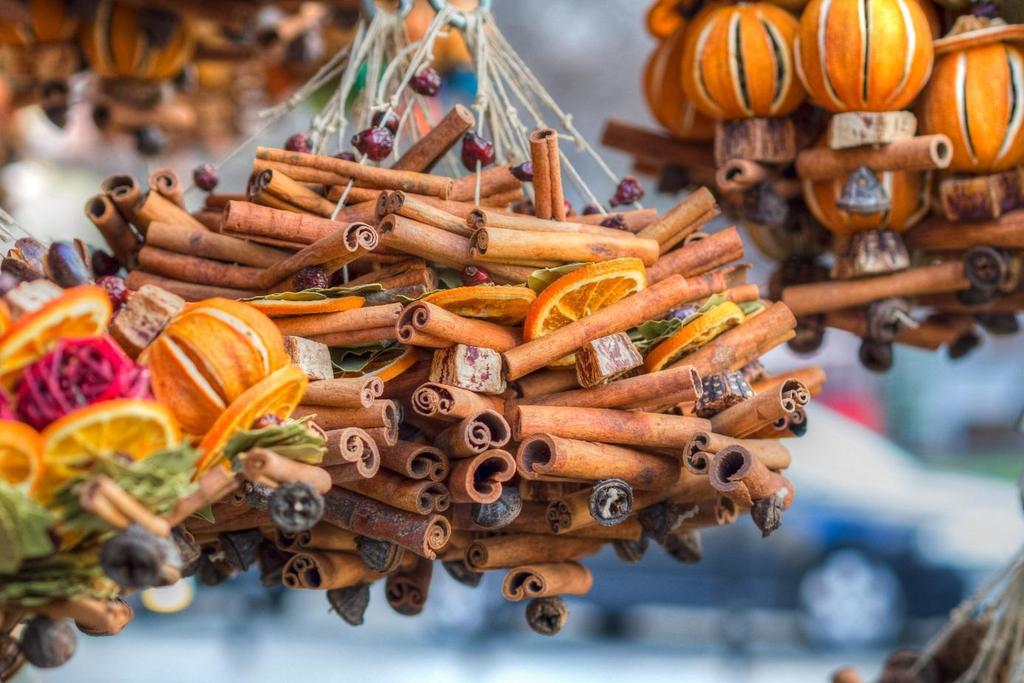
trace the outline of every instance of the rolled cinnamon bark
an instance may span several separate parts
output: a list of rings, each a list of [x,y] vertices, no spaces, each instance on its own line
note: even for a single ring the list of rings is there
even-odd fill
[[[443,512],[448,509],[451,499],[448,488],[445,484],[424,479],[416,480],[406,478],[385,468],[371,478],[348,481],[340,484],[342,487],[399,509],[423,515],[435,512]]]
[[[267,268],[290,256],[290,252],[257,244],[233,237],[187,226],[154,221],[148,227],[146,238],[146,245],[167,250],[172,252],[261,268]]]
[[[545,140],[539,135],[544,129],[531,132],[528,140],[529,144],[533,179],[532,183],[534,188],[534,213],[537,218],[549,220],[553,217],[553,210],[551,184],[551,171],[549,167],[550,157]]]
[[[435,559],[437,552],[444,548],[451,534],[451,525],[448,520],[440,515],[418,515],[397,509],[353,492],[335,487],[324,496],[325,508],[323,520],[362,535],[393,542],[402,547],[428,559]]]
[[[460,104],[456,104],[434,127],[405,151],[393,165],[391,169],[421,172],[428,172],[475,124],[475,119],[469,109]]]
[[[689,366],[682,366],[661,371],[639,375],[611,382],[588,389],[573,390],[517,399],[515,404],[528,405],[544,405],[601,408],[615,408],[630,405],[657,402],[660,397],[673,396],[673,403],[696,400],[702,393],[701,379],[695,369]]]
[[[911,248],[938,251],[957,251],[969,249],[976,246],[989,246],[1007,249],[1024,249],[1024,208],[1006,213],[996,220],[973,222],[949,222],[937,217],[928,218],[904,234],[907,246]]]
[[[541,502],[528,502],[523,504],[520,514],[511,522],[503,527],[503,531],[510,533],[555,534],[562,536],[612,540],[616,539],[639,540],[644,533],[636,517],[629,517],[621,523],[613,526],[600,526],[590,516],[588,505],[590,491],[588,487],[576,493],[567,495],[562,501],[578,497],[583,502],[580,509],[581,523],[564,530],[552,525],[548,518],[549,506],[561,501],[554,501],[550,504]]]
[[[503,484],[516,475],[516,463],[507,451],[499,449],[491,449],[472,457],[460,459],[452,463],[448,481],[453,501],[457,503],[467,503],[488,504],[497,501],[501,495]]]
[[[33,609],[54,619],[70,618],[75,621],[77,628],[90,635],[115,635],[121,632],[133,617],[133,609],[122,599],[105,600],[83,597],[77,597],[65,600],[59,600]]]
[[[570,561],[557,563],[542,563],[520,566],[509,570],[503,582],[502,593],[507,600],[514,602],[534,598],[561,595],[586,595],[592,586],[593,579],[589,570],[581,564]]]
[[[885,275],[854,280],[823,282],[787,287],[783,290],[782,299],[795,315],[805,315],[828,312],[865,305],[881,298],[933,294],[955,291],[968,288],[970,284],[964,273],[964,264],[959,260],[924,266]]]
[[[332,215],[336,204],[288,176],[282,170],[266,169],[256,174],[250,186],[250,196],[255,201],[259,201],[257,197],[251,196],[254,192],[258,194],[267,193],[306,212],[328,218]]]
[[[286,258],[278,261],[265,271],[261,281],[264,287],[269,288],[305,267],[322,265],[329,274],[335,271],[377,247],[379,243],[379,236],[373,226],[360,222],[354,222],[344,226],[336,226],[334,231]]]
[[[151,246],[144,246],[139,252],[138,259],[140,268],[155,274],[182,281],[204,285],[243,290],[259,290],[262,269],[233,265],[177,253]]]
[[[285,565],[282,575],[282,582],[287,588],[300,589],[325,590],[347,587],[379,579],[382,575],[370,569],[357,554],[337,551],[307,551],[294,554]]]
[[[382,216],[388,213],[396,213],[401,216],[456,234],[469,238],[473,232],[473,228],[468,225],[464,219],[406,193],[395,192],[386,194],[382,193],[378,201],[377,213]],[[381,202],[386,205],[382,214]]]
[[[557,406],[538,406],[518,405],[513,408],[511,414],[514,437],[519,440],[534,434],[544,434],[569,439],[636,446],[650,448],[678,448],[700,431],[710,431],[710,422],[701,418],[596,408],[581,408]]]
[[[371,407],[374,400],[379,398],[383,395],[384,383],[379,377],[369,377],[327,379],[308,383],[302,402],[309,405],[319,405],[344,408]]]
[[[380,470],[381,458],[377,443],[367,431],[356,427],[347,427],[325,432],[325,451],[321,466],[332,468],[332,480],[339,479],[347,480],[373,477]],[[347,477],[339,468],[347,468],[350,473]]]
[[[276,242],[303,245],[309,245],[343,228],[348,224],[374,220],[374,212],[375,202],[366,202],[346,208],[333,220],[308,214],[270,208],[248,202],[236,201],[229,201],[224,209],[223,226],[224,232],[255,240],[266,238]]]
[[[730,446],[740,446],[752,453],[768,468],[776,471],[787,469],[791,462],[791,453],[778,439],[741,439],[708,432],[699,432],[683,448],[683,461],[688,470],[696,474],[707,474],[711,460],[717,452]]]
[[[357,537],[354,533],[339,528],[330,524],[320,522],[310,529],[294,535],[294,548],[306,550],[322,550],[355,552],[357,547],[356,542]]]
[[[331,313],[291,316],[272,318],[283,335],[311,337],[333,333],[386,327],[397,322],[402,311],[402,305],[398,303],[375,306],[369,306]]]
[[[731,159],[717,169],[716,178],[716,183],[720,191],[724,193],[742,191],[747,190],[769,179],[771,175],[767,167],[755,161],[744,159]]]
[[[253,162],[253,178],[268,169],[282,172],[291,179],[300,183],[307,183],[321,185],[330,187],[347,185],[349,179],[343,175],[310,167],[256,158]],[[371,198],[375,200],[380,190],[370,190],[352,187],[352,191],[358,189],[370,194],[360,200],[351,199],[350,204],[359,201],[365,201]],[[207,204],[213,206],[223,206],[225,202],[219,200],[212,204],[207,199]],[[329,201],[337,201],[337,197],[328,197]],[[245,200],[245,196],[231,198]]]
[[[171,168],[161,168],[154,170],[149,176],[148,181],[149,191],[158,193],[181,208],[185,209],[184,197],[184,193],[177,175]]]
[[[637,237],[652,239],[658,242],[661,247],[662,254],[688,235],[693,233],[704,223],[697,221],[710,212],[718,213],[717,204],[713,194],[705,187],[700,187],[660,218],[637,233]]]
[[[245,477],[254,482],[269,480],[278,483],[284,483],[300,481],[308,483],[321,493],[328,491],[331,487],[330,477],[322,468],[285,458],[270,450],[262,448],[255,448],[242,455],[243,470]]]
[[[469,567],[478,571],[516,567],[526,564],[560,562],[574,560],[597,553],[604,544],[601,540],[588,538],[558,537],[553,538],[549,535],[527,534],[514,534],[510,535],[476,539],[465,548],[465,561]]]
[[[840,150],[836,150],[826,147],[815,147],[802,151],[797,155],[796,168],[798,175],[805,180],[818,181],[844,177],[861,166],[867,166],[876,172],[887,171],[920,171],[947,168],[952,160],[952,143],[947,136],[941,134],[917,136],[894,141],[882,146],[866,146]]]
[[[397,337],[402,343],[417,344],[417,333],[430,337],[428,344],[435,348],[433,341],[438,340],[446,346],[457,344],[469,344],[501,351],[510,349],[521,343],[521,331],[517,328],[507,328],[487,321],[463,317],[428,302],[420,301],[408,305],[402,312],[396,327]]]
[[[798,381],[791,379],[780,385],[756,395],[724,410],[711,417],[712,430],[716,433],[741,438],[752,434],[793,412],[799,407],[806,404],[810,395],[807,389]]]
[[[690,277],[706,272],[714,268],[743,258],[744,250],[742,239],[735,227],[729,227],[700,240],[691,242],[660,257],[655,264],[647,269],[648,284],[657,283],[674,274]]]
[[[158,221],[182,225],[187,225],[196,229],[205,230],[205,226],[184,209],[162,195],[152,191],[145,194],[131,210],[132,222],[141,232],[145,233],[150,223]],[[119,202],[115,194],[115,203]]]
[[[448,456],[441,450],[428,445],[399,440],[393,445],[379,446],[381,457],[381,464],[391,471],[412,479],[427,479],[433,482],[440,482],[447,479],[450,468]]]
[[[123,266],[130,269],[135,265],[137,253],[141,246],[142,242],[117,208],[109,196],[104,194],[99,194],[86,201],[85,210],[86,215],[100,233],[114,255]]]
[[[634,257],[639,259],[647,266],[652,266],[658,260],[659,246],[656,241],[630,236],[627,232],[620,236],[562,232],[555,240],[548,232],[532,232],[489,227],[477,231],[472,237],[471,257],[484,263],[529,260],[535,259],[562,262],[593,262],[616,258]]]
[[[396,339],[397,333],[394,325],[382,327],[314,335],[309,335],[309,339],[322,343],[330,347],[356,347]]]
[[[624,151],[639,157],[659,160],[662,164],[666,163],[686,169],[712,169],[716,166],[710,145],[686,142],[661,132],[654,132],[621,120],[609,119],[605,124],[601,139],[603,145]]]
[[[531,398],[579,388],[579,385],[574,368],[565,370],[561,369],[546,369],[531,373],[511,383],[518,396],[524,398]]]
[[[104,179],[101,183],[101,189],[104,195],[108,196],[125,219],[135,225],[135,208],[142,199],[142,189],[134,177],[129,175],[113,175]]]
[[[166,520],[155,515],[107,476],[99,475],[89,480],[81,489],[79,496],[79,502],[82,508],[96,514],[116,528],[124,528],[131,524],[137,524],[152,534],[161,537],[169,536],[171,526]]]
[[[779,386],[792,378],[804,385],[812,397],[821,393],[827,378],[825,371],[820,366],[808,366],[768,377],[751,383],[751,387],[758,393]]]
[[[742,323],[720,335],[697,350],[669,367],[692,365],[703,377],[727,370],[736,369],[761,356],[767,350],[767,346],[795,328],[797,320],[785,303],[776,302],[760,313],[747,319]]]
[[[546,232],[563,233],[568,232],[610,236],[616,238],[623,238],[623,230],[580,222],[544,220],[533,216],[521,214],[508,214],[477,208],[469,212],[464,224],[473,231],[487,227],[517,230],[528,232]],[[574,215],[573,219],[580,218]]]
[[[172,527],[179,524],[190,517],[196,512],[228,495],[239,488],[239,484],[237,478],[222,468],[212,468],[197,478],[198,488],[188,496],[179,499],[172,510],[164,516]]]
[[[692,511],[681,524],[678,528],[682,530],[691,530],[722,526],[733,523],[738,516],[739,508],[732,500],[723,496],[716,496],[692,504]]]
[[[498,397],[480,394],[458,387],[435,383],[425,383],[416,389],[411,398],[411,403],[414,411],[422,416],[450,420],[461,419],[485,410],[490,409],[500,413],[504,412],[505,402]]]
[[[387,169],[365,165],[337,158],[264,147],[257,147],[256,158],[319,169],[332,172],[348,178],[353,178],[372,187],[383,189],[400,190],[448,199],[452,194],[453,181],[449,178],[403,170]]]
[[[684,302],[705,296],[709,293],[697,283],[674,274],[649,287],[546,335],[523,344],[503,353],[507,379],[515,380],[543,367],[573,352],[587,342],[612,333],[624,331],[662,314]]]
[[[769,469],[752,454],[741,446],[730,446],[718,452],[712,461],[708,477],[713,488],[742,507],[751,508],[755,501],[774,495],[783,488],[787,490],[783,505],[787,508],[792,501],[794,490],[792,484],[783,476]]]
[[[488,197],[496,197],[521,190],[522,183],[512,174],[509,165],[496,165],[481,171],[479,175],[479,182],[481,202]],[[454,201],[471,201],[475,199],[478,181],[478,174],[470,173],[455,180],[453,186],[450,199]]]
[[[341,408],[322,406],[311,406],[301,405],[297,407],[293,413],[293,417],[298,418],[312,416],[320,427],[328,430],[349,427],[369,428],[384,427],[390,428],[400,423],[400,409],[395,401],[383,399],[377,399],[369,407]]]
[[[419,614],[425,606],[429,590],[433,567],[433,563],[422,558],[416,558],[415,562],[408,565],[404,563],[395,571],[387,575],[385,586],[385,595],[389,605],[398,613],[407,616],[413,616]]]
[[[487,409],[467,417],[438,434],[435,440],[435,445],[454,459],[471,457],[490,449],[499,449],[510,441],[511,433],[509,424],[501,414],[493,410]]]
[[[519,473],[525,479],[550,478],[592,482],[612,478],[621,479],[637,489],[658,489],[667,487],[675,483],[679,476],[679,464],[676,460],[623,447],[543,434],[536,434],[522,439],[516,455],[516,461]]]

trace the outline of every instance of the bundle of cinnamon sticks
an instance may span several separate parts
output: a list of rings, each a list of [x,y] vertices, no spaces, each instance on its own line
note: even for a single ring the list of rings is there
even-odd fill
[[[296,416],[325,437],[324,461],[308,465],[263,448],[248,452],[235,482],[212,498],[213,521],[189,515],[198,499],[174,517],[201,550],[201,576],[213,581],[258,562],[265,579],[298,589],[322,589],[343,619],[360,624],[370,584],[383,580],[390,605],[402,614],[418,614],[427,598],[434,559],[466,585],[476,585],[484,571],[502,571],[505,599],[530,602],[526,618],[538,632],[556,633],[567,615],[561,596],[586,594],[594,579],[582,560],[609,544],[628,563],[640,559],[651,539],[684,563],[700,560],[699,533],[749,514],[766,535],[778,527],[795,490],[783,473],[791,461],[783,440],[804,434],[808,400],[820,391],[825,375],[818,367],[769,375],[757,359],[793,336],[797,321],[787,304],[764,301],[757,286],[747,283],[744,246],[735,228],[704,232],[720,210],[704,187],[661,216],[649,209],[575,215],[564,210],[556,135],[543,129],[532,136],[532,187],[538,216],[524,211],[522,171],[503,164],[457,179],[426,172],[465,130],[465,111],[457,108],[389,169],[330,157],[259,147],[245,194],[209,194],[198,212],[183,209],[172,172],[146,190],[128,176],[108,180],[89,214],[129,269],[128,288],[159,287],[191,300],[220,296],[246,300],[273,320],[285,337],[288,352],[311,380]]]

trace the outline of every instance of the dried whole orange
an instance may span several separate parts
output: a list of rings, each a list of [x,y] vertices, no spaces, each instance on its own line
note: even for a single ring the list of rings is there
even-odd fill
[[[245,303],[221,299],[209,299],[190,305],[172,321],[144,353],[140,359],[151,368],[153,392],[157,399],[169,406],[186,432],[196,435],[203,435],[232,401],[262,379],[289,363],[280,332],[269,318]]]

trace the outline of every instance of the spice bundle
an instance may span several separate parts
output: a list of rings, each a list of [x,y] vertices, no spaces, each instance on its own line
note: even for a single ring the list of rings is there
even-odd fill
[[[891,367],[894,343],[933,350],[945,347],[952,358],[961,357],[981,342],[981,329],[993,334],[1015,333],[1020,306],[1019,243],[1021,128],[1014,123],[1014,65],[1019,58],[1019,27],[994,18],[990,2],[947,15],[950,31],[940,39],[944,17],[929,0],[902,3],[854,1],[801,3],[798,18],[770,1],[727,5],[682,0],[663,0],[650,7],[647,27],[660,42],[646,66],[643,86],[653,113],[671,135],[650,132],[616,120],[608,123],[603,142],[634,154],[638,170],[660,174],[662,190],[675,191],[691,183],[714,183],[725,211],[744,224],[757,246],[780,262],[770,293],[787,303],[798,318],[798,331],[789,346],[804,353],[819,348],[826,328],[842,329],[863,339],[859,357],[866,367],[881,372]],[[849,44],[840,40],[847,15],[862,17]],[[1008,85],[989,97],[989,78]],[[720,69],[721,54],[744,69]],[[736,40],[723,26],[738,26],[744,40]]]

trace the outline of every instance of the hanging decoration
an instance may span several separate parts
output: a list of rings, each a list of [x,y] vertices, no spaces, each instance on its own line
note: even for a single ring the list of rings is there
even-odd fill
[[[772,280],[773,294],[787,303],[799,319],[799,331],[789,345],[800,353],[817,350],[827,328],[838,328],[862,337],[860,359],[869,369],[883,371],[892,366],[894,343],[929,349],[946,347],[951,357],[961,357],[981,342],[981,329],[1000,335],[1019,329],[1014,314],[1024,308],[1017,263],[1024,233],[1019,230],[1020,165],[1024,150],[1023,110],[1018,106],[1021,26],[996,18],[993,3],[980,3],[945,13],[951,30],[940,39],[943,12],[928,0],[813,0],[787,7],[799,18],[764,3],[654,3],[647,24],[670,27],[673,7],[686,45],[678,77],[668,65],[656,72],[663,81],[653,86],[651,69],[644,71],[645,92],[655,90],[673,101],[658,103],[660,111],[692,104],[718,120],[713,150],[696,143],[660,117],[670,136],[655,134],[615,120],[607,125],[603,142],[634,154],[638,170],[658,172],[662,191],[678,191],[691,184],[715,184],[725,212],[744,224],[756,245],[781,264]],[[797,108],[796,94],[803,86],[810,102]],[[761,12],[757,26],[745,17]],[[680,83],[686,96],[672,95]]]
[[[263,130],[322,88],[330,93],[309,126],[276,146],[257,146],[244,193],[220,187],[220,167],[266,135],[261,131],[220,161],[195,168],[189,188],[170,169],[158,169],[143,183],[128,175],[111,176],[85,207],[110,252],[19,238],[3,260],[0,353],[3,417],[22,437],[0,447],[0,504],[19,540],[0,561],[5,676],[24,662],[57,667],[74,653],[74,630],[115,634],[131,620],[124,592],[172,583],[182,575],[213,585],[255,566],[265,584],[324,591],[331,608],[349,624],[362,624],[372,582],[384,582],[387,603],[403,616],[422,611],[435,568],[474,588],[487,571],[500,571],[506,600],[526,603],[525,618],[538,634],[557,634],[569,615],[563,597],[587,594],[595,580],[585,559],[610,544],[625,563],[637,562],[654,543],[683,564],[701,560],[700,532],[749,516],[765,537],[778,528],[796,492],[784,473],[791,460],[784,440],[807,433],[807,405],[826,380],[820,367],[770,374],[757,359],[793,336],[798,322],[785,304],[766,300],[748,278],[737,230],[703,231],[720,212],[710,192],[696,192],[663,215],[638,205],[644,191],[634,177],[616,177],[501,34],[486,4],[469,12],[436,1],[436,14],[417,42],[406,39],[403,11],[378,8],[359,22],[351,45],[329,59],[291,98],[263,112]],[[463,36],[479,86],[474,101],[437,117],[436,41],[458,32]],[[583,181],[578,165],[595,165],[608,188],[599,192]],[[91,340],[85,349],[50,343],[70,328]],[[83,354],[94,354],[102,371],[82,377]],[[45,573],[62,578],[59,591],[31,580]],[[114,456],[130,434],[132,463]],[[114,439],[76,448],[86,433]],[[91,388],[80,396],[65,389],[73,381]],[[587,205],[579,212],[567,199],[576,195]],[[124,429],[96,428],[113,419]]]

